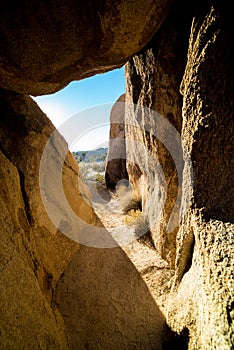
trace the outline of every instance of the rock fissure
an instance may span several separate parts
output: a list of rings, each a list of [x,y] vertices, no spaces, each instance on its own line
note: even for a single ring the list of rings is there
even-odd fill
[[[30,207],[29,203],[29,199],[27,195],[27,193],[25,189],[25,177],[23,173],[23,172],[18,169],[20,179],[20,183],[22,196],[24,202],[24,206],[27,219],[30,226],[33,224],[33,216],[32,216]]]

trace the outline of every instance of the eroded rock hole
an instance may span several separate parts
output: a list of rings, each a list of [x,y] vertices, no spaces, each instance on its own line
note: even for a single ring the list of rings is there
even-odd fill
[[[172,331],[168,326],[167,329],[165,333],[166,334],[166,338],[163,341],[162,349],[165,350],[186,350],[188,349],[189,339],[189,332],[188,328],[185,327],[180,333],[176,333]]]

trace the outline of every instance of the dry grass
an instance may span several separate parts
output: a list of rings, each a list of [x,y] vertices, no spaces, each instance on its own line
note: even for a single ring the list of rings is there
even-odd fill
[[[138,209],[134,210],[136,209],[133,209],[129,210],[124,220],[125,224],[128,225],[133,224],[131,223],[136,222],[137,218],[141,215],[141,211]]]

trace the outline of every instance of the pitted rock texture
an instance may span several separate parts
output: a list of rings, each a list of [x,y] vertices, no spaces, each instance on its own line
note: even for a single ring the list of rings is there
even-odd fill
[[[190,335],[190,344],[189,349],[232,349],[234,345],[234,312],[233,306],[234,286],[233,263],[234,256],[233,193],[232,184],[234,175],[233,149],[234,143],[233,120],[234,98],[233,71],[233,42],[231,32],[232,25],[231,14],[228,4],[222,5],[217,2],[212,6],[204,6],[202,10],[193,20],[190,37],[187,63],[181,87],[183,95],[183,121],[182,136],[184,151],[188,151],[185,163],[182,208],[188,207],[186,218],[178,234],[177,241],[176,278],[174,288],[171,295],[171,306],[169,310],[168,319],[173,329],[177,331],[188,328]]]
[[[111,1],[102,0],[70,1],[59,0],[55,3],[51,0],[44,2],[37,0],[33,2],[27,0],[21,3],[12,4],[8,1],[2,1],[0,7],[0,31],[1,35],[0,74],[1,87],[20,93],[35,95],[52,93],[59,90],[73,80],[77,80],[121,66],[134,54],[142,48],[151,38],[162,23],[166,16],[172,0],[123,1],[125,0]]]
[[[1,204],[1,210],[0,225],[1,229],[0,250],[0,346],[2,350],[23,348],[28,349],[51,349],[68,347],[68,341],[63,320],[58,311],[53,310],[49,302],[42,291],[35,272],[37,262],[36,256],[32,250],[34,242],[33,231],[28,222],[25,210],[25,206],[22,194],[19,172],[10,160],[6,158],[2,152],[0,152],[1,168],[0,166],[1,186],[0,196]]]
[[[159,31],[145,49],[133,58],[125,67],[125,73],[127,85],[126,100],[126,140],[127,166],[130,182],[134,190],[135,199],[142,202],[142,208],[148,222],[154,244],[161,256],[169,261],[173,267],[175,261],[176,235],[178,229],[183,165],[182,148],[176,153],[171,152],[171,147],[175,149],[180,145],[180,135],[182,120],[182,99],[179,89],[185,66],[187,50],[186,43],[190,23],[183,12],[175,7]],[[182,20],[185,27],[179,26]],[[172,129],[167,126],[167,122]]]
[[[114,188],[120,180],[128,179],[128,175],[126,167],[126,160],[125,137],[125,121],[124,123],[125,115],[125,93],[118,98],[118,99],[112,108],[110,116],[110,122],[109,143],[108,150],[107,163],[105,171],[105,181],[107,188]]]
[[[49,219],[41,198],[39,184],[39,167],[43,150],[54,128],[52,124],[30,97],[21,95],[7,91],[1,90],[0,95],[0,103],[1,117],[0,121],[1,155],[1,258],[1,280],[0,345],[1,349],[18,348],[39,348],[43,349],[66,348],[68,343],[63,321],[58,311],[51,306],[52,290],[57,283],[65,267],[79,247],[78,243],[68,239]],[[63,169],[63,180],[67,185],[63,187],[68,200],[73,206],[73,210],[90,224],[95,224],[98,220],[89,204],[89,195],[84,185],[81,192],[81,180],[77,183],[78,170],[77,165],[71,154],[68,153]],[[48,169],[54,167],[54,173],[60,157],[60,150],[64,149],[68,151],[66,143],[61,136],[57,134],[57,152],[48,164]],[[59,192],[54,200],[59,208],[60,196]],[[67,213],[62,213],[61,220]]]
[[[234,243],[233,210],[233,134],[233,81],[231,29],[230,6],[221,6],[215,2],[213,6],[206,4],[197,6],[183,22],[184,30],[182,35],[180,25],[181,21],[173,21],[169,16],[151,42],[125,66],[127,83],[126,101],[130,103],[126,115],[126,149],[128,162],[127,167],[130,181],[135,191],[135,196],[142,201],[142,207],[149,225],[154,244],[163,257],[175,265],[175,280],[168,302],[168,315],[167,320],[172,329],[188,339],[188,349],[231,349],[234,343],[233,308],[234,279],[233,274]],[[161,126],[158,122],[157,115],[146,111],[145,106],[155,110],[168,119],[181,133],[183,156],[183,172],[181,189],[179,185],[177,168],[163,146],[153,136]],[[177,195],[181,190],[181,199],[177,211],[184,214],[182,222],[173,235],[167,235],[165,228]],[[186,64],[186,36],[192,23]],[[164,209],[159,215],[157,211],[165,199]],[[170,144],[172,140],[169,132],[165,141]],[[154,216],[159,217],[154,227],[153,220]],[[132,139],[137,144],[136,148],[132,147]],[[151,161],[155,155],[159,163]],[[144,145],[145,153],[138,145]],[[183,97],[183,101],[179,95],[179,89]],[[134,120],[134,127],[129,126]],[[168,185],[163,188],[163,181]],[[133,103],[138,104],[133,109]],[[162,193],[166,187],[167,193]],[[128,161],[132,155],[132,162]],[[195,17],[191,18],[193,12]]]

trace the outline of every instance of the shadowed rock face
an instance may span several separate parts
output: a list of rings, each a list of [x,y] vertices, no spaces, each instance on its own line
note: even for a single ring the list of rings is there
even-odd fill
[[[0,249],[1,253],[0,296],[0,328],[1,332],[0,339],[0,345],[1,349],[14,349],[22,347],[29,349],[38,348],[45,349],[66,348],[68,341],[64,325],[63,319],[57,311],[52,309],[50,304],[42,290],[45,286],[41,287],[37,277],[37,255],[31,250],[35,243],[35,238],[31,227],[27,220],[21,186],[19,172],[15,165],[0,152],[1,169],[0,167],[1,185],[0,198],[1,204],[0,233],[1,231]],[[48,283],[44,280],[47,285],[51,283],[51,278],[47,278]],[[43,253],[47,254],[48,250]]]
[[[31,1],[27,0],[22,2],[2,1],[0,7],[0,37],[1,45],[0,64],[1,68],[0,73],[1,86],[6,89],[33,95],[52,93],[59,90],[73,80],[77,80],[121,66],[135,53],[141,49],[153,35],[166,17],[171,0],[125,1],[121,0],[115,1],[96,0],[68,1],[60,0],[55,3],[53,0],[43,2],[39,0]]]
[[[110,120],[109,145],[108,150],[107,163],[105,171],[105,180],[107,188],[114,188],[120,180],[124,179],[128,180],[128,174],[126,168],[126,160],[125,137],[125,93],[118,98],[111,111]]]

